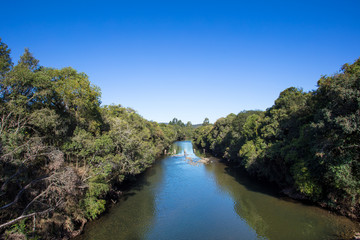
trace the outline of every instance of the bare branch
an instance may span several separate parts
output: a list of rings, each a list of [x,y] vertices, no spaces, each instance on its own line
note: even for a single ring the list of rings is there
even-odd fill
[[[48,192],[50,189],[54,184],[55,183],[51,183],[47,188],[38,195],[27,205],[23,211],[22,215],[24,215],[30,206],[38,199]]]
[[[37,215],[41,215],[49,212],[54,210],[56,208],[49,208],[49,209],[39,212],[35,212],[30,214],[24,215],[22,215],[18,217],[15,219],[9,221],[5,223],[0,225],[0,229],[7,226],[11,225],[25,218],[31,217]]]

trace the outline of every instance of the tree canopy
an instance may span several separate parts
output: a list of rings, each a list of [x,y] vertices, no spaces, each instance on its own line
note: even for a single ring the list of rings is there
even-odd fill
[[[120,105],[100,106],[101,91],[97,86],[92,85],[85,73],[81,73],[70,67],[58,69],[41,66],[39,62],[27,48],[17,64],[13,65],[8,46],[0,40],[0,197],[0,238],[11,237],[11,234],[33,235],[30,225],[36,224],[36,234],[42,238],[68,238],[79,232],[88,219],[94,219],[105,210],[106,201],[117,195],[115,186],[142,172],[152,164],[174,141],[186,137],[185,126],[180,120],[168,125],[147,121],[130,108],[125,108]],[[26,220],[22,233],[9,227],[20,222]]]
[[[274,182],[288,195],[307,199],[356,219],[360,217],[360,144],[360,58],[352,64],[345,64],[339,73],[329,76],[320,77],[317,90],[306,92],[299,88],[291,87],[281,92],[274,105],[265,111],[243,111],[236,115],[231,114],[224,118],[219,118],[212,127],[205,124],[194,131],[194,142],[198,147],[206,149],[215,155],[221,157],[241,166],[250,174]]]

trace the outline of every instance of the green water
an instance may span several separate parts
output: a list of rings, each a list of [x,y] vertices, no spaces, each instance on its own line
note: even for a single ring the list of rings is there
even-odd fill
[[[106,214],[99,219],[88,224],[85,229],[85,234],[76,239],[108,240],[113,239],[152,239],[156,240],[197,239],[314,239],[339,239],[339,234],[347,233],[358,229],[359,225],[346,218],[337,216],[317,207],[305,205],[298,202],[279,198],[271,187],[262,185],[250,179],[238,169],[231,169],[220,162],[214,162],[208,165],[191,165],[182,155],[185,149],[186,154],[196,161],[198,159],[193,155],[191,142],[184,141],[176,143],[179,155],[160,160],[142,176],[130,190],[124,192],[124,196],[119,203]]]

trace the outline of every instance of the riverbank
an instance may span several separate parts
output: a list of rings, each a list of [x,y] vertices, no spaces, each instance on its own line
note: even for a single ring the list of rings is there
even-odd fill
[[[109,201],[116,199],[118,194],[112,187],[132,176],[139,174],[152,165],[155,159],[176,140],[185,138],[188,129],[181,123],[161,124],[147,120],[130,108],[125,108],[120,105],[108,105],[100,106],[100,89],[91,84],[86,74],[78,72],[70,67],[59,69],[38,65],[38,60],[26,49],[16,66],[12,65],[9,48],[0,39],[0,43],[10,67],[1,76],[1,90],[9,94],[2,94],[0,114],[3,120],[1,124],[0,159],[0,239],[9,239],[13,238],[66,239],[78,234],[86,222],[100,216],[107,208]]]
[[[139,184],[139,181],[143,181],[145,173],[150,170],[156,162],[167,156],[164,155],[158,155],[152,165],[149,166],[137,174],[127,176],[122,182],[115,183],[109,190],[104,198],[106,202],[104,211],[95,218],[97,219],[83,219],[82,223],[79,229],[70,233],[69,239],[77,239],[84,234],[84,230],[88,224],[92,224],[92,222],[97,221],[101,219],[111,212],[113,208],[123,200],[127,198],[127,193],[132,190],[137,188]]]
[[[354,222],[354,224],[358,226],[357,231],[349,230],[349,229],[338,233],[338,239],[347,240],[360,240],[360,222],[358,217],[351,215],[344,214],[344,212],[338,209],[335,210],[320,202],[315,202],[310,199],[303,194],[300,193],[293,189],[287,188],[280,188],[276,183],[268,181],[265,179],[260,179],[253,175],[251,175],[243,169],[243,167],[238,164],[233,163],[223,159],[217,159],[234,171],[238,172],[239,171],[249,177],[254,183],[261,184],[265,184],[268,188],[272,188],[277,193],[279,198],[292,202],[297,203],[297,202],[303,204],[307,206],[313,206],[320,209],[327,211],[332,215],[340,217],[345,217]]]
[[[184,155],[168,156],[158,161],[135,181],[133,186],[123,190],[123,194],[118,203],[111,208],[107,214],[87,224],[84,234],[76,240],[147,239],[266,239],[272,240],[293,239],[293,240],[346,239],[341,232],[348,232],[357,227],[347,218],[332,214],[327,211],[315,206],[303,204],[298,201],[291,201],[278,195],[278,191],[269,185],[256,181],[234,166],[230,167],[226,162],[212,158],[213,162],[209,164],[199,164],[195,166],[189,164]],[[182,148],[187,148],[186,152],[190,154],[191,142],[177,142],[176,144]]]
[[[343,216],[348,218],[359,226],[358,231],[345,231],[338,234],[342,237],[339,239],[347,240],[360,239],[360,232],[358,232],[360,229],[360,222],[358,217],[350,212],[346,212],[345,210],[338,207],[337,208],[333,208],[323,202],[319,202],[313,201],[305,195],[297,191],[293,188],[282,188],[275,182],[268,181],[266,178],[259,178],[255,175],[253,175],[246,171],[242,165],[237,162],[230,161],[222,158],[218,158],[213,156],[207,151],[206,157],[202,157],[200,161],[206,164],[210,162],[219,161],[226,165],[230,169],[235,172],[239,172],[248,176],[254,183],[267,185],[270,188],[274,189],[278,195],[278,197],[283,199],[287,201],[291,201],[298,202],[304,204],[308,206],[312,206],[320,208],[325,210],[336,216]]]
[[[360,220],[360,180],[359,169],[360,149],[359,145],[360,133],[360,118],[353,116],[359,116],[360,105],[358,100],[360,72],[360,58],[353,63],[343,65],[342,70],[333,75],[321,77],[317,83],[317,89],[306,93],[300,88],[290,87],[280,92],[273,105],[263,111],[254,110],[242,111],[237,114],[231,113],[225,117],[219,118],[213,125],[205,124],[194,131],[194,142],[202,151],[206,151],[242,166],[248,173],[261,179],[276,183],[285,195],[298,199],[307,199],[325,208],[358,221]]]

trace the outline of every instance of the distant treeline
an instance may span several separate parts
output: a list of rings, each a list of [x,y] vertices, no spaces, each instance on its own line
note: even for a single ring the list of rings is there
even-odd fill
[[[293,197],[307,199],[334,210],[350,217],[359,219],[360,213],[360,58],[354,63],[344,65],[339,73],[329,76],[320,77],[317,90],[307,92],[293,87],[283,90],[273,106],[265,111],[243,111],[236,115],[231,114],[224,118],[220,118],[213,125],[207,124],[195,130],[194,141],[198,148],[203,148],[215,155],[239,165],[252,175],[276,183],[288,195]]]
[[[128,178],[140,173],[152,164],[157,157],[175,141],[186,138],[185,127],[176,123],[167,125],[145,120],[133,110],[119,105],[100,106],[100,89],[90,83],[86,74],[78,72],[70,67],[61,69],[48,68],[40,65],[27,48],[17,64],[13,64],[8,46],[0,40],[0,239],[24,239],[28,236],[37,236],[43,239],[61,239],[71,237],[79,233],[87,220],[95,218],[105,210],[107,200],[111,199],[115,200],[119,194],[114,187]]]

